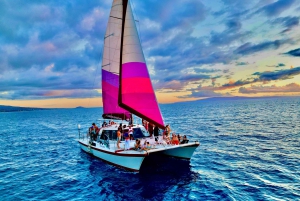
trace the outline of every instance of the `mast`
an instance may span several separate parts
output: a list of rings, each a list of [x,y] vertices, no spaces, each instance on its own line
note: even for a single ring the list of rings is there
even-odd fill
[[[123,9],[122,16],[122,20],[121,37],[121,49],[120,58],[119,75],[119,91],[118,102],[119,106],[123,107],[122,100],[122,68],[123,52],[124,34],[125,24],[127,8],[128,4],[128,0],[122,0]]]

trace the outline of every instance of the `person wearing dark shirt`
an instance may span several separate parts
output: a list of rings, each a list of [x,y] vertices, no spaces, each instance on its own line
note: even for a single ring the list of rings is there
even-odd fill
[[[155,125],[154,130],[154,134],[155,140],[157,143],[159,134],[159,129],[157,125]]]

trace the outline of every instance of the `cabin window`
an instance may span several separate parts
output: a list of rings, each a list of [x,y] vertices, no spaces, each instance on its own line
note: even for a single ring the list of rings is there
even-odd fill
[[[110,141],[111,140],[116,140],[117,138],[117,131],[115,130],[103,130],[102,134],[100,138],[101,139],[106,139],[108,137]],[[106,135],[107,137],[105,137]]]
[[[133,131],[133,135],[134,139],[139,138],[148,137],[150,136],[148,132],[143,128],[134,128]]]

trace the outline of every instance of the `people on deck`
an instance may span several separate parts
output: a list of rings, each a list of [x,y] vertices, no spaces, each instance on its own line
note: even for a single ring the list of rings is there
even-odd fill
[[[146,130],[148,130],[148,122],[146,120],[142,120],[142,123]]]
[[[154,127],[153,129],[154,125],[150,122],[148,124],[148,131],[150,135],[151,138],[153,134],[154,129],[153,131]]]
[[[147,150],[151,149],[151,147],[150,142],[147,142],[146,147]]]
[[[96,141],[99,134],[100,129],[99,129],[95,123],[92,123],[92,125],[89,129],[89,133],[91,138]]]
[[[120,129],[121,134],[123,134],[123,130],[122,123],[120,123],[118,129]]]
[[[154,128],[154,133],[155,141],[158,142],[159,130],[159,128],[156,124]]]
[[[180,142],[184,139],[182,138],[184,137],[180,136],[180,134],[177,135],[179,142]]]
[[[134,145],[134,150],[136,150],[137,151],[142,149],[140,140],[138,139],[136,139],[136,141]]]
[[[117,146],[119,150],[120,148],[121,134],[121,128],[118,128],[117,135]]]
[[[165,130],[166,135],[169,137],[170,137],[170,135],[171,129],[169,125],[166,125]]]
[[[128,129],[124,130],[123,138],[124,136],[125,139],[125,150],[129,150],[130,148],[130,139],[128,131]]]
[[[106,127],[107,125],[106,121],[104,121],[102,125],[102,127]]]
[[[186,136],[185,134],[183,137],[183,139],[180,143],[180,144],[184,144],[189,142],[189,141]]]
[[[135,139],[133,137],[133,130],[132,125],[127,126],[129,127],[129,134],[130,140],[131,140]]]
[[[170,144],[170,140],[169,136],[165,133],[163,136],[163,140],[167,143],[165,144]]]
[[[176,145],[180,144],[179,143],[179,140],[176,134],[173,133],[172,135],[172,139],[171,144]]]

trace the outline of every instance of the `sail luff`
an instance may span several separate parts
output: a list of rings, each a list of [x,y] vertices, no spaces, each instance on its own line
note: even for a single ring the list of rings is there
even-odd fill
[[[121,85],[122,79],[122,68],[123,52],[124,35],[125,23],[126,15],[128,3],[128,0],[122,0],[123,13],[122,17],[122,21],[121,36],[121,44],[120,49],[121,47],[120,56],[120,60],[119,73],[120,71],[119,82],[120,83],[119,90],[118,103],[121,108],[122,106],[122,83]]]

